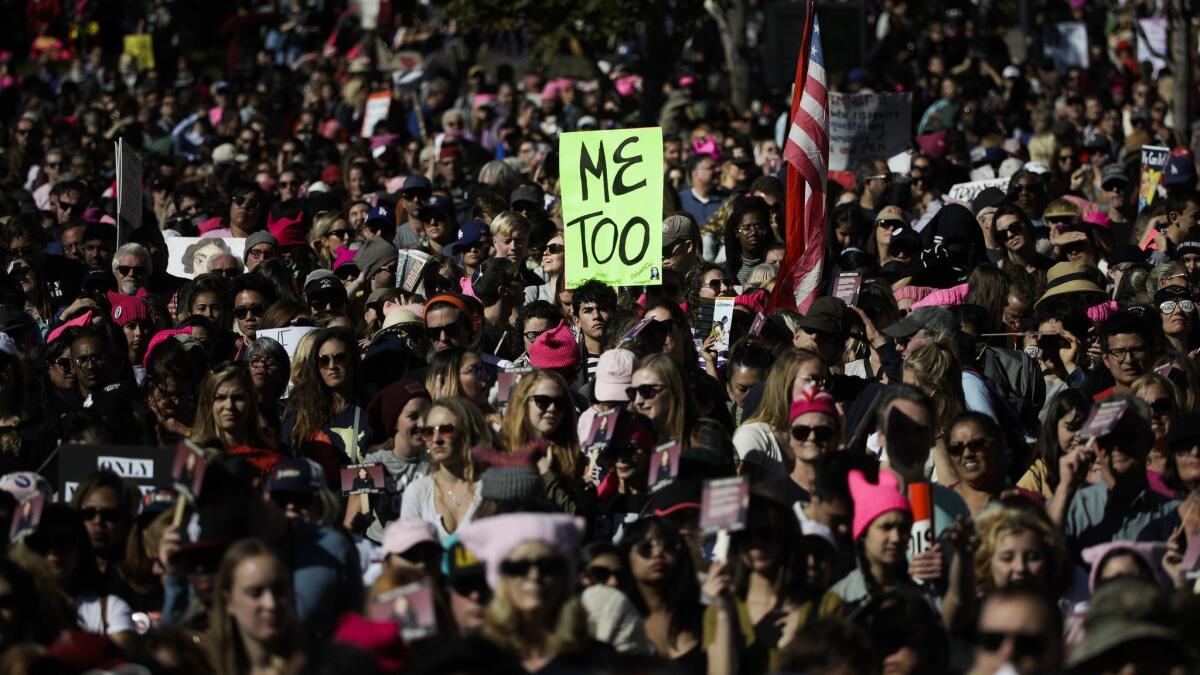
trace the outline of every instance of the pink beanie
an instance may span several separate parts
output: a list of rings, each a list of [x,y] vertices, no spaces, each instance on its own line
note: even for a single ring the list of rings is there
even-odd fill
[[[149,312],[145,303],[140,297],[130,296],[110,291],[106,293],[111,307],[110,317],[116,325],[122,326],[135,321],[144,321],[149,319]]]
[[[924,298],[935,290],[931,287],[917,286],[909,285],[896,290],[892,293],[897,301],[906,299],[918,301]]]
[[[836,419],[840,417],[836,407],[834,398],[827,392],[818,389],[810,384],[801,392],[799,397],[792,402],[789,413],[789,423],[801,415],[812,412],[820,413],[828,415]]]
[[[143,366],[147,369],[152,354],[156,347],[169,338],[179,335],[192,335],[192,327],[189,326],[181,329],[169,329],[157,332],[149,341],[143,360]]]
[[[544,368],[548,369],[567,368],[577,365],[580,360],[579,348],[572,332],[563,320],[556,327],[539,335],[533,342],[529,349],[529,363],[536,368]]]
[[[337,254],[332,264],[331,269],[335,271],[343,265],[349,263],[354,264],[354,260],[357,252],[344,246],[337,249]]]
[[[855,541],[859,540],[871,523],[882,514],[897,510],[911,513],[911,508],[907,499],[900,491],[897,479],[890,471],[880,470],[878,485],[870,483],[861,471],[851,470],[848,475],[849,488],[854,504],[854,515],[852,527],[852,534]]]
[[[78,317],[65,322],[50,332],[46,339],[46,344],[51,344],[65,332],[68,328],[77,327],[84,327],[90,322],[93,315],[92,310],[88,310]]]
[[[492,589],[498,588],[501,564],[513,550],[525,542],[539,541],[549,545],[574,568],[578,545],[584,533],[585,523],[583,518],[563,514],[541,513],[512,513],[492,517],[471,523],[459,531],[460,538],[465,547],[485,563],[487,580]],[[568,578],[572,578],[574,574],[573,568]]]
[[[1087,311],[1088,318],[1095,323],[1101,323],[1112,317],[1116,312],[1119,304],[1115,301],[1108,301],[1089,307]]]
[[[768,297],[767,291],[763,289],[758,289],[752,292],[735,296],[735,306],[743,306],[754,312],[766,312],[766,308]]]

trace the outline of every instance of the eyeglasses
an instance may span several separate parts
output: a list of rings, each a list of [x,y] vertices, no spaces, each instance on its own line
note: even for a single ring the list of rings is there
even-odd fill
[[[69,373],[72,369],[72,359],[65,357],[60,357],[50,362],[59,367],[64,373]]]
[[[115,508],[104,508],[86,507],[80,509],[79,513],[84,522],[90,522],[94,520],[98,517],[104,522],[108,523],[117,522],[120,518],[120,511]]]
[[[980,453],[985,451],[991,447],[992,441],[987,438],[977,438],[966,441],[948,444],[947,449],[951,455],[961,455],[968,448],[975,453]]]
[[[571,401],[565,396],[532,395],[530,398],[538,409],[543,412],[547,411],[553,405],[560,411],[566,410]]]
[[[252,315],[256,317],[262,317],[265,313],[266,309],[264,305],[256,303],[255,304],[239,306],[234,308],[234,316],[240,320],[244,320],[248,318]]]
[[[634,387],[627,387],[626,392],[627,396],[630,400],[634,400],[640,396],[642,400],[647,401],[654,399],[658,394],[666,388],[665,385],[660,385],[645,384]]]
[[[255,357],[248,360],[248,366],[252,369],[257,369],[272,370],[277,369],[281,364],[275,359],[259,357]]]
[[[1149,406],[1154,416],[1165,416],[1171,413],[1174,406],[1173,401],[1168,397],[1162,397],[1148,403]]]
[[[320,368],[325,369],[331,368],[335,366],[344,367],[349,363],[349,355],[346,351],[332,354],[323,354],[318,356],[318,364]]]
[[[622,572],[605,566],[597,565],[586,567],[585,574],[595,583],[600,584],[604,584],[614,577],[619,577]]]
[[[719,293],[721,290],[733,288],[736,282],[733,279],[726,278],[722,279],[713,279],[705,283],[705,286],[715,292]]]
[[[539,577],[559,577],[565,575],[567,568],[567,563],[562,557],[554,556],[533,559],[511,560],[505,560],[500,563],[500,573],[504,576],[512,578],[523,578],[528,576],[531,570],[536,569]]]
[[[1024,657],[1036,657],[1044,652],[1046,641],[1044,636],[1032,634],[998,632],[981,630],[976,633],[976,644],[981,648],[990,652],[998,651],[1007,640],[1011,639],[1013,643],[1013,659]]]
[[[145,266],[135,266],[117,265],[117,271],[123,276],[131,276],[144,274]]]
[[[348,229],[339,229],[337,230],[330,230],[326,235],[330,237],[335,237],[341,240],[345,241],[353,238],[355,234],[354,230]]]
[[[418,434],[427,442],[431,442],[434,438],[438,437],[450,439],[456,436],[458,431],[455,424],[445,424],[434,426],[423,426],[418,429]]]
[[[460,374],[470,374],[479,380],[485,382],[489,382],[494,378],[494,374],[492,368],[485,364],[480,363],[468,367],[461,371]]]
[[[232,203],[248,210],[253,210],[257,208],[260,203],[257,197],[240,194],[242,195],[237,195],[232,198]]]
[[[753,223],[749,224],[745,224],[741,225],[737,228],[739,232],[745,233],[764,232],[768,229],[767,225],[763,223]]]
[[[1195,310],[1195,305],[1193,301],[1189,300],[1182,300],[1180,301],[1165,301],[1159,304],[1160,312],[1164,315],[1171,315],[1178,309],[1186,313],[1193,313]]]
[[[1105,353],[1111,356],[1118,362],[1124,361],[1127,356],[1134,360],[1140,360],[1145,358],[1147,351],[1146,346],[1138,346],[1127,348],[1117,348],[1106,350]]]
[[[74,358],[74,364],[79,368],[88,367],[102,366],[108,362],[108,356],[104,354],[90,354]]]
[[[452,339],[459,335],[464,327],[458,322],[439,326],[426,326],[426,330],[429,337],[434,338],[440,337],[444,333],[447,338]]]
[[[822,425],[815,426],[799,425],[793,425],[791,428],[791,435],[793,439],[799,442],[803,442],[810,439],[817,443],[826,444],[834,437],[835,431],[833,427]]]
[[[905,221],[897,219],[883,219],[875,222],[877,228],[884,229],[894,230],[898,228],[907,228],[909,224]]]
[[[565,252],[565,246],[561,244],[548,244],[544,249],[544,255],[556,255],[561,254]]]
[[[1024,183],[1017,183],[1011,188],[1011,192],[1020,194],[1024,192],[1033,193],[1040,192],[1043,190],[1043,186],[1039,183],[1035,182],[1028,182]]]
[[[402,197],[408,201],[419,201],[424,202],[429,200],[431,196],[431,192],[423,190],[410,190],[402,192]]]
[[[523,333],[523,336],[526,341],[531,342],[546,331],[528,331]]]
[[[257,260],[273,257],[275,253],[273,249],[267,248],[254,248],[247,252],[248,256]]]
[[[680,543],[677,539],[669,542],[659,539],[646,538],[641,541],[633,547],[633,551],[643,558],[648,558],[652,556],[655,548],[665,554],[676,554],[680,549]]]

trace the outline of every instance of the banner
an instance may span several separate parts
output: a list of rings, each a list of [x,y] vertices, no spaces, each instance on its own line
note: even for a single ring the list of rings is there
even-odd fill
[[[131,230],[141,227],[142,209],[142,171],[141,158],[131,149],[125,146],[123,137],[116,143],[117,193],[117,237],[118,245],[125,243]]]
[[[168,248],[168,259],[167,272],[175,276],[191,279],[210,270],[212,261],[220,255],[230,254],[242,261],[245,239],[233,237],[224,238],[170,237],[165,240]]]
[[[82,479],[99,469],[108,469],[137,485],[143,494],[158,488],[170,488],[173,484],[171,472],[176,452],[168,449],[145,446],[138,446],[87,444],[65,444],[59,447],[57,458],[57,488],[60,502],[69,502]]]
[[[1167,20],[1165,16],[1138,18],[1137,45],[1137,59],[1138,63],[1150,62],[1153,72],[1153,76],[1156,80],[1163,68],[1167,67],[1168,47]]]
[[[984,190],[993,187],[1005,192],[1010,181],[1010,178],[997,178],[993,179],[954,184],[946,195],[949,200],[968,203]]]
[[[369,95],[364,108],[362,126],[360,136],[364,138],[372,137],[376,125],[388,117],[392,100],[391,93],[387,90]]]
[[[1086,70],[1089,66],[1088,40],[1086,26],[1083,22],[1061,22],[1043,25],[1044,54],[1053,61],[1056,69],[1062,72],[1071,67],[1079,67]]]
[[[565,287],[574,289],[593,278],[611,286],[657,285],[661,283],[663,178],[662,163],[662,130],[649,128],[564,133],[559,137],[560,182],[565,228]]]
[[[1163,173],[1170,155],[1170,149],[1162,146],[1141,146],[1141,164],[1138,197],[1138,209],[1139,213],[1147,206],[1153,203],[1158,196],[1159,187],[1163,181]]]
[[[878,158],[888,158],[907,149],[911,141],[912,93],[845,94],[829,92],[829,171],[853,170],[862,161]]]

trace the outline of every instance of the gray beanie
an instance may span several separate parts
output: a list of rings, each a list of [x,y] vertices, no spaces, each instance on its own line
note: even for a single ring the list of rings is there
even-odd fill
[[[531,466],[517,466],[513,467],[495,466],[486,470],[482,476],[480,490],[480,498],[501,501],[521,500],[526,499],[531,500],[541,498],[544,494],[544,487],[541,478],[535,468]]]
[[[278,240],[269,232],[265,230],[261,230],[250,234],[245,239],[243,253],[243,262],[247,261],[251,249],[257,245],[266,243],[271,245],[278,249],[279,245]]]
[[[397,260],[398,252],[394,246],[382,238],[376,237],[369,240],[361,247],[357,251],[354,257],[354,262],[363,273],[365,279],[370,280],[384,265]]]
[[[306,277],[303,285],[305,289],[311,284],[322,279],[329,279],[340,282],[338,278],[330,269],[318,268],[309,273]]]

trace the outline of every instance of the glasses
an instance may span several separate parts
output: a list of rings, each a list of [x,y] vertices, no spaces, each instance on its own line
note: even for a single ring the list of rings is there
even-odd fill
[[[431,442],[437,437],[451,439],[457,435],[457,427],[453,424],[443,424],[435,426],[423,426],[418,429],[418,434],[427,442]]]
[[[60,357],[50,362],[59,367],[64,373],[69,373],[72,369],[72,359],[65,357]]]
[[[297,181],[278,181],[276,186],[282,189],[289,189],[293,187],[297,186]]]
[[[634,546],[633,549],[641,558],[649,558],[653,555],[655,548],[665,554],[676,554],[680,549],[680,542],[676,540],[666,541],[659,539],[652,539],[648,538],[643,540]]]
[[[335,303],[331,300],[314,300],[309,302],[309,307],[312,312],[331,311],[335,309]]]
[[[91,522],[98,517],[104,522],[109,523],[115,522],[120,519],[120,513],[118,509],[114,508],[104,508],[86,507],[79,510],[81,518],[85,522]]]
[[[1154,415],[1159,417],[1169,415],[1174,407],[1173,401],[1168,397],[1162,397],[1148,403],[1151,410]]]
[[[884,229],[894,230],[898,228],[908,228],[908,223],[902,220],[896,219],[883,219],[875,222],[877,228]]]
[[[812,439],[814,442],[823,444],[827,443],[834,437],[835,431],[832,427],[823,425],[814,426],[800,425],[793,425],[791,428],[791,435],[793,439],[799,442],[803,442]]]
[[[1022,230],[1017,226],[1013,226],[1006,229],[996,229],[996,238],[1001,242],[1005,242],[1021,234]]]
[[[318,364],[320,368],[325,369],[331,368],[335,366],[344,367],[348,364],[349,356],[347,352],[340,352],[332,354],[324,354],[318,356]]]
[[[630,387],[626,388],[626,392],[627,396],[630,400],[634,400],[640,396],[642,400],[647,401],[654,399],[661,391],[665,389],[665,385],[658,385],[644,384],[634,387]]]
[[[891,174],[884,174],[877,174],[869,176],[864,180],[868,181],[873,180],[878,180],[891,181]]]
[[[250,250],[247,255],[252,258],[259,260],[272,257],[274,256],[274,251],[268,248],[256,248]]]
[[[1193,301],[1189,300],[1182,300],[1180,301],[1165,301],[1159,304],[1160,312],[1164,315],[1171,315],[1178,309],[1186,313],[1193,313],[1195,310],[1195,305]]]
[[[232,203],[248,210],[255,210],[259,205],[259,201],[256,197],[250,196],[244,195],[237,195],[232,198]]]
[[[961,455],[968,448],[975,453],[980,453],[985,451],[991,447],[992,443],[990,439],[984,438],[977,438],[966,441],[948,444],[948,450],[951,455]]]
[[[560,411],[566,410],[570,402],[566,396],[532,395],[531,398],[534,404],[540,411],[545,412],[553,405]]]
[[[468,598],[475,594],[485,604],[491,596],[490,589],[487,584],[486,578],[482,573],[476,574],[464,574],[460,573],[451,577],[448,583],[452,591],[456,594],[462,597]]]
[[[429,200],[431,196],[431,192],[423,190],[410,190],[402,192],[402,197],[408,201],[416,201],[425,202]]]
[[[528,342],[533,342],[536,338],[542,334],[547,331],[528,331],[523,333],[524,340]]]
[[[565,249],[564,245],[560,244],[548,244],[544,249],[544,255],[556,255],[564,253]]]
[[[735,282],[733,279],[726,278],[722,279],[714,279],[705,283],[705,286],[711,290],[718,293],[723,290],[733,288]]]
[[[248,318],[252,315],[255,317],[262,317],[265,313],[266,309],[264,305],[255,303],[255,304],[240,306],[234,308],[234,316],[240,320],[244,320]]]
[[[531,559],[513,560],[503,560],[500,565],[500,573],[504,576],[512,578],[523,578],[528,576],[530,571],[536,569],[539,577],[559,577],[565,575],[567,570],[567,562],[561,557],[554,556]]]
[[[484,382],[489,382],[494,378],[492,368],[485,364],[475,364],[460,371],[460,374],[471,374],[477,379]]]
[[[598,565],[594,565],[586,568],[585,573],[594,583],[601,584],[606,584],[610,579],[620,576],[621,572],[609,567]]]
[[[432,338],[441,337],[444,332],[446,338],[453,339],[461,333],[463,326],[459,323],[452,323],[439,326],[426,326],[427,334]]]
[[[143,274],[145,270],[145,266],[135,266],[117,265],[117,271],[123,276],[132,276],[136,275],[139,276]]]
[[[16,135],[23,136],[28,135],[32,131],[32,127],[18,127],[16,130]]]
[[[91,354],[73,358],[75,366],[82,368],[85,367],[89,367],[102,366],[107,363],[108,356],[104,354]]]
[[[1025,183],[1017,183],[1010,189],[1014,193],[1035,193],[1040,192],[1044,189],[1040,183],[1032,182],[1027,182]]]
[[[760,223],[752,223],[750,224],[743,224],[738,227],[738,231],[743,233],[764,232],[768,229],[766,224]]]
[[[998,632],[981,630],[976,633],[976,644],[981,648],[990,652],[995,652],[1002,648],[1005,642],[1011,639],[1013,644],[1013,659],[1024,657],[1035,657],[1043,653],[1046,643],[1045,637],[1032,634]]]
[[[268,358],[259,357],[255,357],[248,360],[248,366],[252,369],[274,370],[278,368],[280,364],[277,360]]]
[[[344,241],[354,238],[355,232],[350,229],[339,229],[337,230],[330,230],[326,235],[330,237],[335,237],[340,240]]]
[[[1127,348],[1115,348],[1107,350],[1105,353],[1111,356],[1118,362],[1124,361],[1128,357],[1135,361],[1144,359],[1147,353],[1146,346],[1138,346]]]

